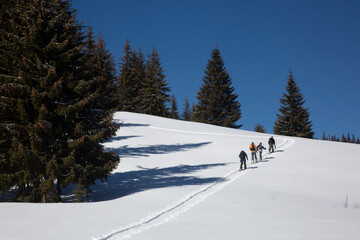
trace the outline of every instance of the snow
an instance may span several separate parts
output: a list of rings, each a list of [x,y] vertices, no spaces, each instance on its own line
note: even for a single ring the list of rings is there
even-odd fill
[[[273,135],[277,146],[276,153],[263,155],[263,162],[252,164],[248,161],[248,170],[239,172],[239,152],[244,149],[250,158],[249,146],[252,141],[256,143],[263,142],[266,148],[270,135],[197,123],[181,121],[134,113],[118,112],[114,118],[123,124],[116,137],[105,143],[106,147],[117,152],[121,158],[121,163],[106,182],[98,182],[92,188],[94,192],[86,203],[62,203],[44,204],[22,203],[0,203],[0,239],[192,239],[360,239],[360,145],[330,142]],[[74,196],[68,195],[63,197],[70,201]]]

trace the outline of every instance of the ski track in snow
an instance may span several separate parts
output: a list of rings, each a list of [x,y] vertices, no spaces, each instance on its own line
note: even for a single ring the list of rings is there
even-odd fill
[[[179,200],[171,204],[159,211],[151,214],[137,222],[114,230],[108,233],[99,235],[91,238],[93,240],[101,240],[116,239],[120,240],[124,239],[128,239],[133,235],[158,226],[163,224],[175,218],[188,211],[193,207],[201,202],[213,194],[219,191],[229,184],[233,182],[241,176],[247,173],[248,170],[239,172],[238,169],[231,171],[220,180],[202,187],[185,196]],[[214,135],[223,136],[246,137],[255,137],[253,136],[249,136],[229,134],[220,134],[212,133],[196,132],[177,130],[154,127],[149,127],[152,128],[162,130],[198,134]],[[295,140],[286,138],[277,138],[284,140],[278,147],[277,149],[281,148],[281,150],[288,148],[295,143]],[[268,152],[263,155],[264,158],[270,154]],[[254,164],[250,163],[251,167]],[[256,164],[262,164],[260,162]]]

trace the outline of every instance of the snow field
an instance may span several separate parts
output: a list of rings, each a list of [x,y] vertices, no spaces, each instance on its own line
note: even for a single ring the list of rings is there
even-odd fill
[[[134,113],[118,112],[115,116],[116,121],[123,121],[123,125],[114,138],[105,143],[106,147],[117,152],[121,158],[121,163],[106,182],[97,182],[88,201],[83,203],[30,204],[16,203],[0,203],[0,239],[173,239],[255,239],[360,239],[360,208],[357,207],[360,201],[360,145],[275,136],[278,153],[263,156],[264,161],[251,166],[247,171],[238,172],[240,150],[245,150],[250,158],[249,144],[253,141],[257,144],[261,141],[267,149],[267,141],[270,135],[189,122],[180,121]]]

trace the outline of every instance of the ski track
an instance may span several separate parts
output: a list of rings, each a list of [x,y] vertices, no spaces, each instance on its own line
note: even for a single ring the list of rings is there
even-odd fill
[[[158,226],[163,224],[171,220],[188,211],[193,207],[201,202],[213,194],[219,191],[229,184],[233,182],[241,176],[247,173],[248,170],[239,172],[238,169],[231,171],[220,180],[202,187],[197,190],[190,193],[179,200],[171,204],[159,211],[151,214],[137,222],[114,230],[108,233],[99,235],[91,238],[93,240],[99,240],[118,239],[116,240],[129,239],[133,235]],[[155,127],[149,127],[152,128],[162,130],[198,134],[214,135],[223,136],[249,137],[253,137],[255,136],[250,136],[227,134],[222,134],[198,132],[194,132],[161,128]],[[277,138],[284,140],[278,147],[277,149],[281,147],[281,150],[288,148],[295,143],[295,140],[286,138]],[[264,158],[270,154],[267,151],[263,156]],[[254,164],[250,163],[251,167]],[[256,164],[262,164],[260,162]]]

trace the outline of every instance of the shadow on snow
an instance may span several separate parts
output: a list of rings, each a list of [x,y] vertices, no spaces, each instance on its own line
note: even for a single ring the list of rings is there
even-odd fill
[[[111,149],[111,151],[113,151],[118,155],[121,157],[148,157],[149,155],[158,154],[166,154],[174,152],[185,151],[204,146],[209,144],[212,142],[203,142],[201,143],[180,144],[164,145],[165,144],[159,145],[155,145],[140,147],[128,147],[128,145],[123,146],[115,149]]]
[[[90,202],[96,202],[112,200],[140,192],[152,189],[196,185],[200,185],[212,183],[225,180],[221,177],[210,177],[206,178],[191,176],[189,174],[202,170],[210,168],[224,166],[231,163],[221,163],[219,164],[186,165],[163,168],[152,168],[148,169],[139,167],[141,170],[113,174],[108,177],[107,181],[103,182],[97,181],[96,184],[91,186],[92,193],[86,198],[83,200]],[[73,196],[62,196],[65,201],[70,202],[74,200]]]

